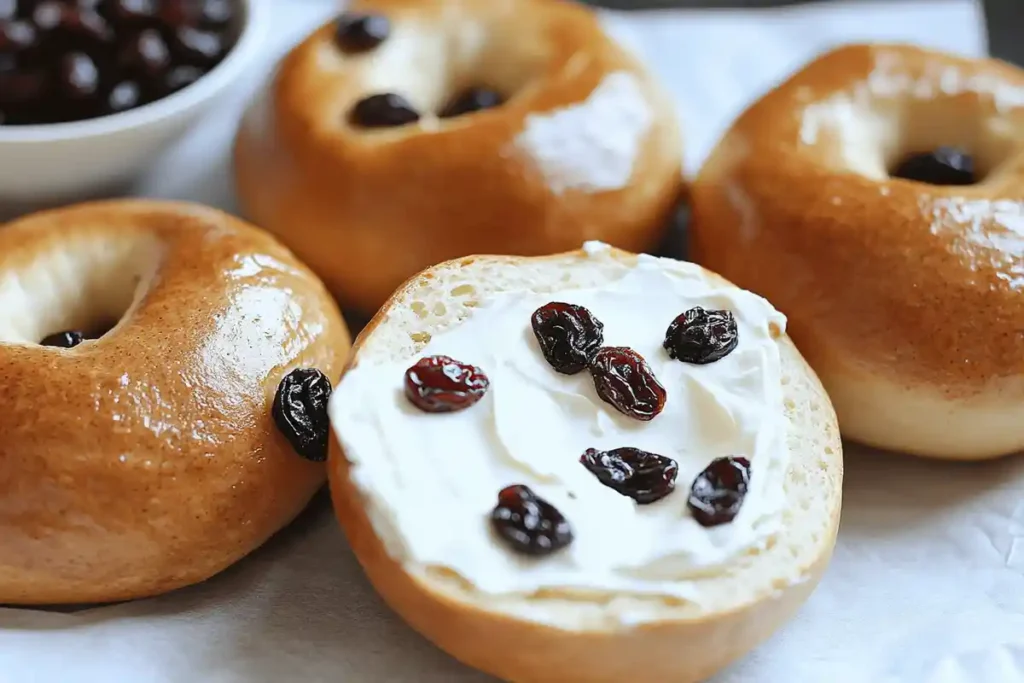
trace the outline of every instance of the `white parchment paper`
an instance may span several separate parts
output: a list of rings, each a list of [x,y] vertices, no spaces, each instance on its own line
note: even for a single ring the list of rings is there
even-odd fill
[[[846,454],[846,486],[840,542],[825,581],[798,616],[765,645],[715,679],[715,683],[1007,683],[1024,679],[1024,463],[1020,458],[969,466],[926,462],[849,447]],[[419,637],[386,609],[362,576],[322,495],[299,521],[251,557],[207,583],[155,599],[70,613],[0,609],[0,683],[221,683],[307,681],[482,683],[491,679],[463,667]],[[743,105],[822,48],[849,40],[904,40],[970,54],[986,51],[980,9],[970,0],[879,2],[857,0],[781,10],[606,14],[610,29],[639,52],[675,93],[686,128],[689,171],[698,164]],[[273,60],[333,10],[333,0],[278,0],[276,28],[263,65],[139,181],[139,194],[197,200],[234,210],[226,152],[243,104]]]

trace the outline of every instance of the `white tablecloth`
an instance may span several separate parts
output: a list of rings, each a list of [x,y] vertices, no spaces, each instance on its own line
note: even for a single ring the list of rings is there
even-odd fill
[[[1007,683],[1024,679],[1024,544],[1024,461],[1017,459],[975,466],[929,463],[848,448],[846,490],[840,539],[832,565],[821,586],[795,620],[763,646],[716,679],[716,683]],[[244,562],[205,584],[151,600],[69,613],[0,609],[0,683],[270,683],[302,681],[481,683],[491,679],[466,669],[424,641],[387,610],[364,579],[331,515],[327,500],[322,496],[298,522]],[[676,94],[688,137],[687,165],[692,171],[742,105],[816,52],[834,43],[863,39],[905,40],[971,54],[986,51],[979,9],[970,0],[920,1],[885,3],[863,1],[780,10],[607,14],[608,24],[617,35],[635,46]],[[272,60],[332,10],[332,0],[277,0],[274,44],[268,47],[266,64],[151,169],[138,185],[139,194],[194,199],[233,210],[227,152],[242,104]]]

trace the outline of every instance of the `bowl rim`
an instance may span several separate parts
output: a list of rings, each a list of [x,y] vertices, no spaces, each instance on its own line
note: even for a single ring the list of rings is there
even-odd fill
[[[88,139],[141,128],[198,107],[215,96],[238,79],[239,75],[255,58],[269,27],[271,0],[237,0],[245,14],[241,32],[235,44],[222,61],[192,84],[172,94],[134,109],[85,120],[46,124],[14,126],[0,126],[0,144],[30,144]]]

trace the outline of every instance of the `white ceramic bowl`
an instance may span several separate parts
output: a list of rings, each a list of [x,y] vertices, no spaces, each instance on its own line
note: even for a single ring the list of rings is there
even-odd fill
[[[45,206],[68,202],[108,192],[132,180],[165,148],[182,134],[228,87],[237,82],[266,44],[271,0],[239,0],[242,12],[242,25],[235,45],[222,62],[194,83],[167,97],[128,111],[85,121],[31,126],[0,126],[0,206]]]

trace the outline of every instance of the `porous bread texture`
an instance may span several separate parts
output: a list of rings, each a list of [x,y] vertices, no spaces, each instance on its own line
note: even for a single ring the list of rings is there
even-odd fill
[[[641,674],[644,681],[697,681],[721,668],[762,641],[795,612],[816,585],[832,554],[841,506],[842,450],[834,411],[818,379],[785,334],[779,334],[790,457],[786,486],[787,500],[781,532],[762,550],[744,555],[727,572],[693,579],[703,597],[700,604],[665,598],[615,594],[586,594],[549,591],[527,597],[496,597],[476,594],[471,586],[444,568],[404,567],[389,555],[374,534],[360,495],[348,478],[348,465],[336,439],[332,437],[331,483],[338,515],[367,574],[388,603],[416,629],[461,661],[512,681],[629,681]],[[583,251],[538,258],[478,256],[443,263],[411,279],[395,293],[357,340],[350,364],[411,359],[434,335],[472,316],[477,303],[496,293],[517,290],[558,293],[602,284],[623,276],[637,256],[611,249],[592,256]],[[665,260],[664,267],[680,271],[698,269],[697,265]],[[517,654],[503,651],[500,642],[516,642]]]

